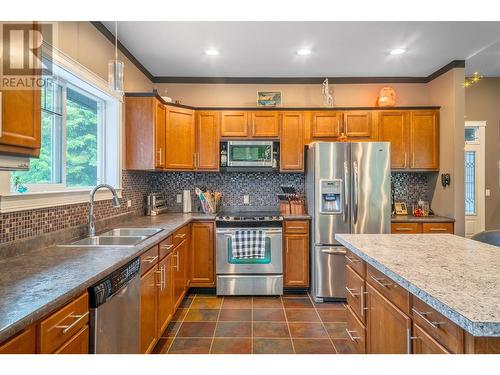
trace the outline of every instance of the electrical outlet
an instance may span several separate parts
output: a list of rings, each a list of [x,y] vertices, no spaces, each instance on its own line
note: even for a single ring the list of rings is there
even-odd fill
[[[131,207],[132,203],[131,200],[127,200],[127,207]]]
[[[485,195],[486,197],[490,197],[491,193],[490,189],[486,189],[485,191]]]
[[[182,196],[181,194],[177,194],[176,197],[176,202],[178,203],[182,203]]]
[[[243,202],[244,204],[248,204],[250,203],[249,200],[249,195],[243,195]]]

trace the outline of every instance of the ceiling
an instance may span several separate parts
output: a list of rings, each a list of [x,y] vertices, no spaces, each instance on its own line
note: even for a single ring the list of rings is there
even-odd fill
[[[484,76],[500,76],[500,22],[151,22],[119,21],[118,26],[118,36],[120,41],[154,77],[425,77],[454,60],[466,60],[467,75],[477,70]],[[306,56],[300,56],[295,52],[301,48],[310,48],[312,53]],[[401,55],[391,55],[389,51],[402,47],[408,51]],[[221,53],[217,56],[207,56],[204,52],[208,49],[216,49]],[[103,22],[107,29],[114,34],[115,22]]]

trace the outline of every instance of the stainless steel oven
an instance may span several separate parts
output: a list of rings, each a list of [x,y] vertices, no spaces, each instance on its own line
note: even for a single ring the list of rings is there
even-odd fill
[[[216,233],[216,255],[217,295],[281,295],[283,290],[282,232],[281,219],[266,223],[263,219],[250,220],[218,219]],[[247,229],[257,229],[265,232],[265,253],[264,258],[247,258],[243,259],[233,258],[232,247],[233,236],[236,230],[244,230]]]
[[[273,145],[273,141],[227,141],[227,167],[273,167],[275,155]]]

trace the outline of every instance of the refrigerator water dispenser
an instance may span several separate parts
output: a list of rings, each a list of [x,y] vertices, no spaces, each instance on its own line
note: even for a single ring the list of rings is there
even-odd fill
[[[343,214],[343,203],[342,205],[343,197],[342,190],[343,181],[340,179],[334,179],[330,180],[320,180],[320,195],[321,199],[320,204],[320,213],[325,214]]]

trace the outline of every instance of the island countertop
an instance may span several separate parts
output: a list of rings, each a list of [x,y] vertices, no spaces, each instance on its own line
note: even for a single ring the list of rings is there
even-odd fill
[[[337,234],[336,239],[364,261],[387,276],[417,297],[474,336],[483,337],[500,337],[500,248],[465,238],[449,234]]]

